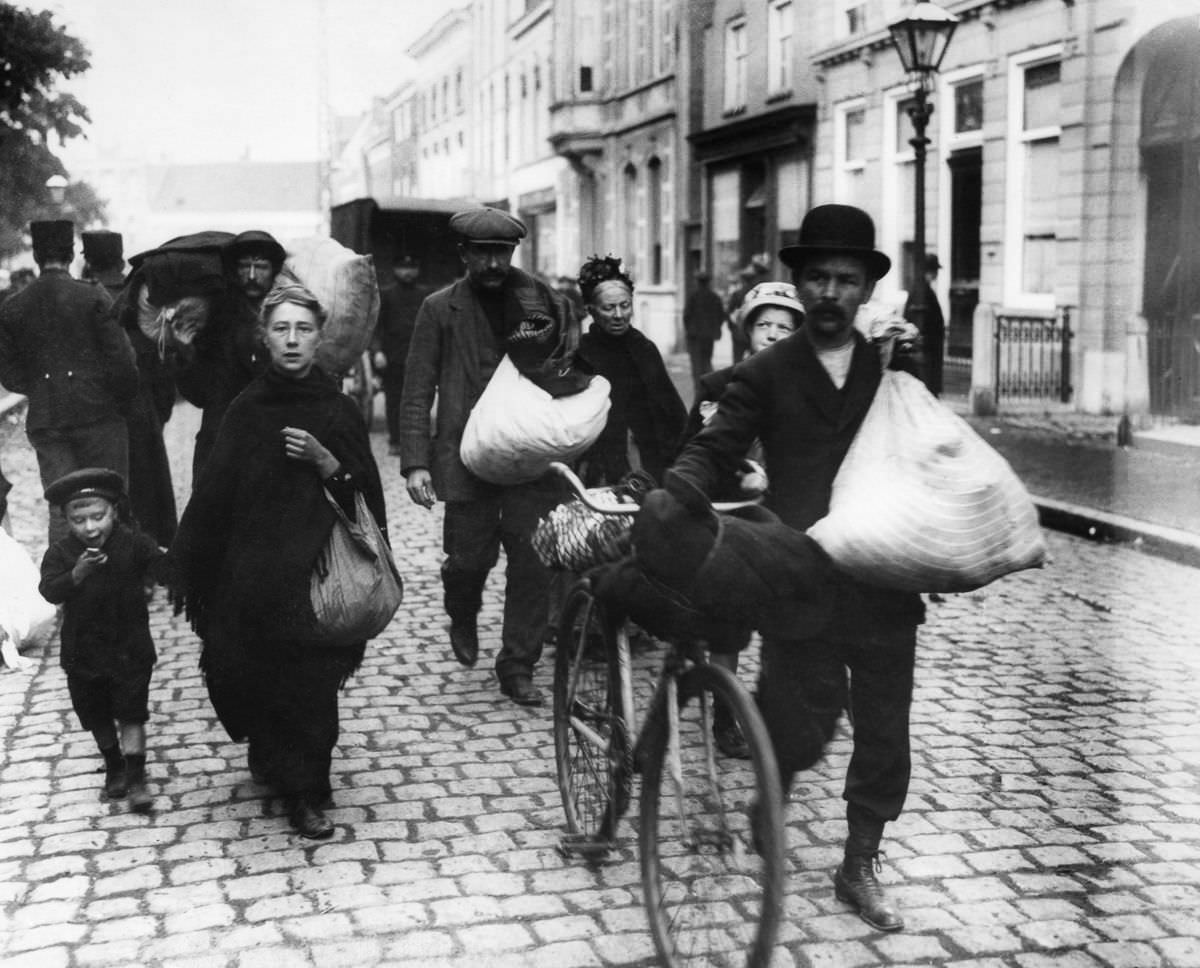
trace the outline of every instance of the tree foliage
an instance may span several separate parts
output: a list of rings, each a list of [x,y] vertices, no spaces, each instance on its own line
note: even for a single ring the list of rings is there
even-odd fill
[[[54,138],[59,146],[83,133],[83,125],[90,121],[87,110],[74,96],[58,89],[58,84],[90,69],[90,51],[56,22],[49,11],[36,12],[0,1],[0,257],[12,255],[26,247],[26,230],[29,220],[67,214],[82,226],[103,219],[103,205],[88,184],[71,184],[63,209],[54,206],[45,182],[54,174],[68,174],[50,146]]]

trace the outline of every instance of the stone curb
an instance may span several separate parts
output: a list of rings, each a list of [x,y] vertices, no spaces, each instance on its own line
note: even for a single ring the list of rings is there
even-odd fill
[[[1039,520],[1044,527],[1092,540],[1135,545],[1147,553],[1193,567],[1200,567],[1200,536],[1179,529],[1150,523],[1099,510],[1035,495],[1033,499],[1039,511]]]

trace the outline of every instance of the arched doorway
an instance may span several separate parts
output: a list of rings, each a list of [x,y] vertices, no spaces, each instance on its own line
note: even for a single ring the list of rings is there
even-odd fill
[[[1150,405],[1152,413],[1189,418],[1200,417],[1200,30],[1192,17],[1155,30],[1145,41],[1147,66],[1142,90],[1140,148],[1146,191],[1145,262],[1142,302],[1147,323]]]

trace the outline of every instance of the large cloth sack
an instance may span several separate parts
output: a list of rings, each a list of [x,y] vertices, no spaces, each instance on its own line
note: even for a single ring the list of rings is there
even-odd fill
[[[18,649],[26,642],[48,630],[56,618],[56,608],[42,598],[38,590],[40,579],[40,571],[20,544],[4,530],[0,528],[0,630],[14,649]]]
[[[963,421],[938,402],[914,376],[886,370],[874,400],[834,481],[829,513],[808,531],[843,572],[872,585],[911,592],[960,592],[978,588],[1006,574],[1044,564],[1046,550],[1034,503],[1008,463]]]
[[[326,545],[310,579],[310,599],[316,620],[316,642],[331,645],[352,645],[374,637],[386,628],[402,601],[403,587],[389,548],[360,491],[356,493],[355,506],[356,520],[351,520],[332,497],[325,493],[337,516]]]
[[[495,484],[510,485],[532,481],[544,475],[553,461],[568,462],[583,454],[597,439],[604,428],[611,403],[609,382],[601,376],[593,376],[587,386],[577,393],[555,397],[521,374],[506,354],[469,415],[460,446],[460,457],[469,471],[481,479]]]
[[[310,237],[290,241],[286,247],[287,254],[281,274],[292,277],[315,295],[326,312],[327,318],[315,360],[330,375],[343,375],[356,364],[369,344],[378,319],[380,298],[372,256],[358,254],[329,237]]]

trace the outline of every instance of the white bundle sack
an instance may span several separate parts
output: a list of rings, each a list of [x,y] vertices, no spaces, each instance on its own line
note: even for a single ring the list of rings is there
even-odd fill
[[[1035,505],[1008,463],[962,420],[937,401],[914,376],[891,370],[884,372],[882,382],[834,482],[829,513],[808,530],[841,570],[857,579],[880,587],[917,592],[959,592],[978,588],[1006,574],[1044,564],[1046,549]]]
[[[566,396],[554,397],[521,374],[507,355],[501,360],[488,384],[469,415],[460,446],[460,456],[465,466],[476,476],[491,483],[509,485],[535,480],[547,472],[552,461],[568,462],[583,454],[597,439],[605,426],[610,405],[610,383],[597,374],[582,391]]]
[[[379,315],[380,297],[372,256],[359,254],[328,237],[310,237],[290,241],[286,247],[286,257],[279,282],[291,276],[316,296],[327,316],[320,345],[317,350],[317,363],[330,375],[343,375],[352,368],[369,345]]]
[[[0,528],[0,628],[5,633],[6,659],[26,642],[39,636],[53,624],[57,613],[55,606],[47,602],[39,593],[40,572],[22,546],[4,530]]]

